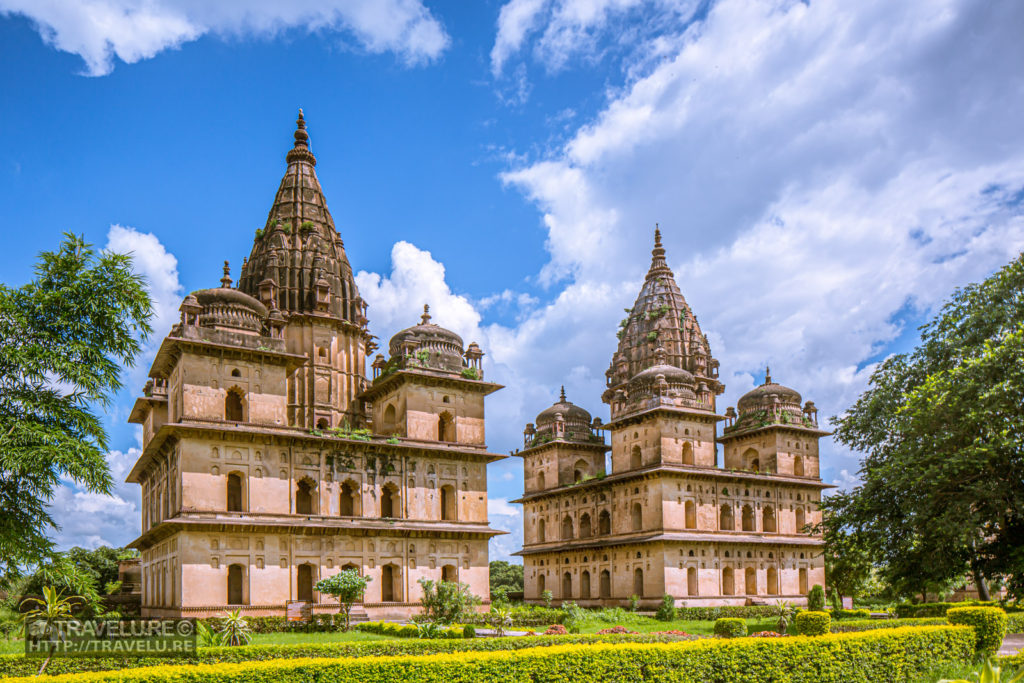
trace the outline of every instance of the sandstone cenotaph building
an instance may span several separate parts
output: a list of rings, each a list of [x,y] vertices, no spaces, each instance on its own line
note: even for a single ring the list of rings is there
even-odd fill
[[[808,534],[808,527],[821,519],[816,505],[824,488],[819,476],[818,440],[829,433],[818,429],[815,405],[766,376],[765,383],[744,395],[724,416],[716,413],[716,398],[724,389],[707,340],[675,281],[656,230],[652,262],[636,302],[622,321],[602,400],[610,406],[611,421],[605,424],[562,396],[525,428],[524,449],[518,453],[524,460],[524,547],[525,599],[537,602],[547,590],[559,601],[573,600],[584,606],[625,605],[634,594],[646,606],[654,606],[667,593],[686,606],[741,604],[779,599],[801,602],[812,584],[825,584],[820,538]],[[606,445],[601,431],[610,432],[611,446]],[[721,437],[717,433],[717,422],[726,421]],[[716,443],[722,445],[723,461],[719,463]]]
[[[226,263],[220,287],[193,292],[181,303],[181,317],[159,348],[143,395],[134,406],[129,420],[142,425],[143,450],[127,479],[142,487],[142,533],[131,545],[140,550],[143,615],[202,617],[241,607],[249,615],[282,615],[289,605],[311,606],[312,612],[337,611],[338,605],[314,590],[318,580],[346,568],[372,577],[362,606],[371,618],[405,616],[419,610],[420,577],[467,582],[473,594],[488,598],[488,539],[499,532],[488,527],[486,464],[501,458],[485,448],[484,397],[501,387],[483,380],[482,349],[432,322],[425,308],[421,322],[390,339],[389,358],[377,355],[368,379],[365,359],[376,347],[344,247],[327,207],[301,111],[286,169],[264,227],[260,228],[234,287]]]

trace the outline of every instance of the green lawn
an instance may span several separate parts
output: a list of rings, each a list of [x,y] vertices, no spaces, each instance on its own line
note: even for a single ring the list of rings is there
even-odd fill
[[[581,633],[595,633],[600,630],[620,625],[630,630],[645,633],[656,631],[681,630],[694,635],[711,635],[714,627],[714,621],[697,621],[677,620],[666,622],[647,617],[633,617],[619,624],[596,620],[587,620],[581,627]],[[746,619],[748,633],[770,630],[775,630],[778,622],[777,618]],[[533,629],[540,633],[544,629]]]
[[[25,650],[24,639],[14,639],[8,640],[4,639],[0,639],[0,654],[22,654]]]
[[[348,632],[294,633],[282,633],[254,634],[252,644],[283,644],[343,642],[370,641],[394,639],[388,636],[361,632],[353,630]]]

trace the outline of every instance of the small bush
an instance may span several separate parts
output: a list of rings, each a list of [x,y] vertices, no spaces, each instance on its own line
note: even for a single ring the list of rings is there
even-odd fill
[[[732,606],[710,607],[680,607],[676,609],[676,618],[680,620],[693,621],[714,621],[720,618],[729,617],[746,619],[755,618],[769,618],[778,616],[778,607],[761,605],[759,606]]]
[[[748,635],[745,620],[737,618],[721,618],[715,621],[714,628],[714,635],[724,638],[736,638]]]
[[[662,603],[656,613],[655,618],[661,621],[672,621],[675,617],[675,600],[670,594],[665,594],[662,599]]]
[[[804,611],[797,614],[795,618],[795,626],[797,633],[801,635],[814,636],[823,635],[829,633],[831,621],[831,617],[827,612],[821,611]]]
[[[821,612],[825,611],[825,593],[823,588],[821,585],[815,584],[811,589],[807,597],[807,607],[808,611]]]
[[[463,637],[467,639],[476,638],[476,631],[474,625],[465,625],[463,628]]]
[[[869,619],[871,615],[870,611],[866,609],[855,609],[851,610],[841,609],[833,609],[831,614],[834,620],[853,619]]]
[[[1007,614],[1007,634],[1019,634],[1024,633],[1024,614],[1016,613],[1016,614]]]
[[[640,595],[632,594],[629,599],[630,611],[635,612],[639,611]]]
[[[1001,645],[1007,629],[1007,615],[1002,609],[995,607],[960,607],[947,610],[946,617],[950,624],[968,625],[974,628],[976,637],[976,650],[978,654],[990,655],[996,653]]]

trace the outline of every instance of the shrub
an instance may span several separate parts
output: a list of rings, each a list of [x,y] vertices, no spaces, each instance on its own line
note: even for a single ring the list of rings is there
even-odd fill
[[[661,621],[672,621],[675,617],[675,600],[669,593],[662,596],[662,602],[656,613],[655,618]]]
[[[639,611],[640,596],[635,594],[630,596],[629,601],[630,611],[635,612]]]
[[[437,655],[429,657],[381,657],[353,659],[282,660],[233,664],[201,665],[186,668],[163,666],[57,679],[51,683],[161,683],[171,681],[202,683],[235,680],[287,683],[294,681],[335,681],[342,683],[371,680],[415,680],[425,683],[459,680],[581,680],[612,683],[642,675],[687,683],[712,680],[763,683],[782,681],[825,683],[913,680],[935,667],[965,664],[973,657],[973,633],[967,628],[945,626],[919,629],[899,629],[873,633],[830,635],[815,639],[800,638],[705,640],[667,645],[647,644],[624,644],[570,645],[522,649],[515,653],[483,652]],[[520,639],[531,645],[535,639]]]
[[[566,615],[562,621],[562,625],[571,633],[579,633],[580,629],[580,624],[586,619],[586,612],[573,601],[569,601],[562,604],[561,609]]]
[[[840,609],[833,609],[831,613],[833,620],[850,619],[869,619],[871,614],[869,610],[865,609],[856,609],[852,610]]]
[[[371,577],[363,576],[353,569],[340,571],[317,582],[316,591],[331,595],[341,604],[344,617],[344,630],[348,630],[350,626],[350,614],[353,604],[362,598],[368,583],[373,579]]]
[[[448,624],[461,621],[463,617],[471,612],[480,599],[470,593],[470,588],[468,584],[445,581],[435,581],[421,577],[418,582],[421,586],[423,591],[422,602],[426,619],[442,624]]]
[[[1017,634],[1024,633],[1024,614],[1007,614],[1007,628],[1006,632],[1009,634]]]
[[[550,609],[553,597],[551,590],[546,590],[541,593],[541,597],[545,604],[545,607]]]
[[[956,603],[950,602],[920,603],[916,604],[909,603],[897,605],[895,609],[896,616],[900,618],[944,617],[948,609],[962,607],[977,606],[1001,607],[1007,612],[1015,612],[1019,610],[1017,606],[1001,605],[994,601],[965,601]]]
[[[736,638],[748,635],[745,620],[737,618],[720,618],[714,623],[714,635],[724,638]]]
[[[823,587],[817,584],[811,587],[811,589],[807,597],[807,607],[808,611],[819,612],[823,612],[825,609],[825,593]]]
[[[804,611],[797,614],[795,618],[795,628],[798,634],[802,635],[813,636],[823,635],[829,633],[831,620],[831,616],[827,612],[821,611]]]
[[[559,624],[548,626],[550,627],[542,634],[548,636],[557,635],[568,635],[568,632],[565,627]]]
[[[471,639],[476,637],[476,628],[472,625],[465,625],[463,628],[463,637],[467,639]]]
[[[950,624],[961,624],[973,627],[976,635],[976,651],[980,654],[993,654],[998,651],[1002,643],[1007,627],[1007,618],[1004,611],[996,607],[959,607],[947,610],[946,617]]]
[[[850,619],[831,622],[830,629],[831,633],[857,632],[881,629],[888,629],[912,626],[921,626],[944,625],[948,623],[944,617],[936,618],[906,619],[867,619],[859,620]]]
[[[714,621],[720,618],[729,617],[748,619],[749,618],[768,618],[778,616],[778,608],[774,606],[732,606],[710,607],[681,607],[676,609],[676,619],[691,621]]]

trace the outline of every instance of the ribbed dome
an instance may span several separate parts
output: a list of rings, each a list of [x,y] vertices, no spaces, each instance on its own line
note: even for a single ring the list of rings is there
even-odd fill
[[[430,323],[429,306],[425,305],[420,324],[401,330],[392,337],[389,344],[389,353],[393,358],[403,355],[403,348],[411,347],[414,355],[426,368],[460,373],[464,367],[464,350],[462,338],[457,334],[436,324]]]
[[[197,290],[190,295],[202,308],[199,314],[199,326],[235,329],[248,332],[261,333],[267,314],[267,308],[256,299],[236,289],[226,287]]]
[[[684,369],[669,365],[655,365],[640,372],[630,380],[630,384],[640,381],[646,381],[655,380],[658,375],[663,375],[667,382],[685,384],[691,386],[695,386],[696,382],[693,374]]]
[[[570,402],[566,399],[563,386],[560,399],[550,407],[538,414],[536,418],[536,425],[539,427],[550,424],[556,421],[557,414],[561,414],[563,419],[567,422],[578,422],[589,426],[591,422],[591,416],[589,412],[582,408]]]
[[[745,393],[739,400],[737,404],[737,409],[740,416],[747,413],[768,408],[773,402],[776,396],[781,404],[787,404],[798,409],[802,400],[801,395],[796,390],[771,381],[770,373],[766,373],[765,383]]]
[[[287,166],[264,227],[257,231],[255,242],[247,263],[243,267],[237,288],[259,298],[261,285],[274,285],[274,305],[285,313],[316,313],[318,283],[328,295],[326,307],[319,312],[365,327],[365,304],[359,295],[341,238],[336,229],[315,171],[316,160],[309,148],[304,118],[300,109],[293,147],[286,156]]]

